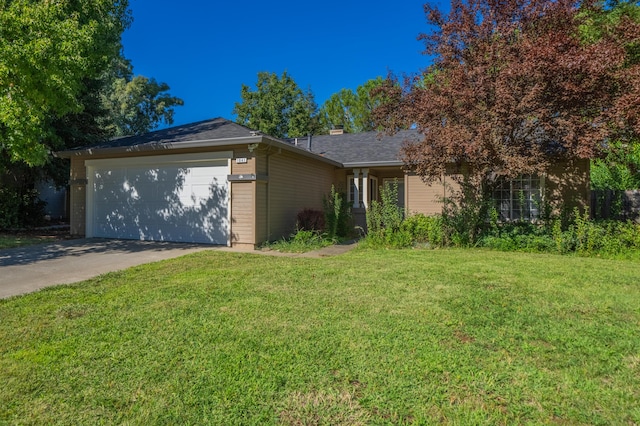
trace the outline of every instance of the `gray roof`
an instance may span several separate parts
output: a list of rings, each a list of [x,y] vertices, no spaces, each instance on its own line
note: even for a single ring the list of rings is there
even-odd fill
[[[393,135],[386,135],[375,131],[359,133],[335,135],[316,135],[311,137],[311,149],[309,150],[309,139],[305,137],[295,139],[285,139],[269,138],[272,142],[291,146],[295,145],[307,155],[314,154],[346,166],[389,165],[402,165],[399,155],[400,150],[404,143],[419,140],[420,134],[415,130],[402,130]],[[216,118],[208,120],[173,127],[155,131],[140,135],[116,138],[95,146],[79,148],[58,153],[63,157],[78,154],[82,151],[119,149],[134,150],[145,150],[169,147],[203,147],[213,144],[222,145],[235,139],[257,137],[256,132],[244,126],[223,118]]]
[[[400,155],[400,150],[405,142],[415,142],[420,140],[420,135],[417,130],[402,130],[392,135],[388,135],[373,131],[369,132],[335,135],[317,135],[311,137],[311,152],[344,164],[354,165],[359,164],[394,163],[401,164]],[[298,148],[308,149],[308,138],[298,138]],[[293,138],[288,141],[294,143]]]
[[[221,139],[227,139],[252,136],[252,130],[246,127],[223,118],[215,118],[208,120],[202,121],[154,131],[140,135],[122,137],[113,139],[101,144],[90,147],[93,149],[126,147],[163,144],[185,142],[207,141]]]

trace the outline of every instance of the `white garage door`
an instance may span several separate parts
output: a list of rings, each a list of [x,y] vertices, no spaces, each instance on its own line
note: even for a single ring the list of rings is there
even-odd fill
[[[94,237],[221,244],[229,244],[229,186],[226,178],[229,173],[229,160],[225,158],[202,158],[202,154],[144,157],[135,159],[101,160],[86,161],[88,177],[87,212],[87,237]]]

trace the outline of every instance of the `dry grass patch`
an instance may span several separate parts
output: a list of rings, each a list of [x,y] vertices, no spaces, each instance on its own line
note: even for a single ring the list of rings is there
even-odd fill
[[[367,424],[369,417],[368,413],[351,393],[346,391],[331,391],[315,390],[308,393],[294,392],[288,396],[280,413],[279,418],[284,424],[293,426],[312,425],[359,426]]]

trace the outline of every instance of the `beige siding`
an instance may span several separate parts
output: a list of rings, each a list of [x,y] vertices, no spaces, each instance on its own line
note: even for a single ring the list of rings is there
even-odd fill
[[[347,189],[347,175],[352,174],[352,170],[342,169],[337,169],[334,173],[334,179],[333,184],[335,188],[338,192],[346,193]]]
[[[231,183],[231,214],[232,218],[231,229],[231,236],[232,244],[238,243],[251,244],[255,244],[254,192],[255,182],[235,182]]]
[[[429,185],[425,184],[418,175],[407,175],[405,178],[405,190],[407,213],[412,214],[420,213],[428,215],[439,214],[442,212],[442,200],[447,194],[447,187],[452,184],[451,180],[446,178],[444,182],[436,181]]]
[[[589,160],[576,160],[578,161],[560,163],[551,167],[545,178],[545,197],[549,202],[554,213],[559,214],[566,214],[571,212],[576,207],[583,211],[589,205],[590,195],[590,179],[589,170],[590,164]]]
[[[251,153],[248,149],[245,148],[241,149],[234,149],[233,151],[234,157],[231,163],[231,174],[247,174],[256,173],[256,159],[253,153]],[[236,158],[247,158],[247,163],[243,164],[236,164]]]
[[[255,181],[249,181],[245,182],[235,182],[231,183],[231,237],[232,245],[237,246],[254,246],[256,243],[256,224],[255,207],[256,185]],[[234,157],[231,163],[231,174],[235,175],[256,173],[256,168],[257,160],[256,156],[245,147],[234,150]],[[247,158],[247,163],[243,164],[238,164],[235,158]]]
[[[265,152],[256,152],[256,156],[255,173],[261,176],[266,176],[268,173],[268,155],[272,155],[274,154],[269,154]]]
[[[305,208],[322,209],[323,196],[329,193],[334,179],[334,171],[335,167],[321,162],[283,151],[269,156],[269,189],[269,232],[268,239],[273,240],[291,234],[295,229],[297,212]]]
[[[256,238],[255,243],[257,244],[268,241],[269,224],[268,223],[268,210],[269,206],[268,197],[268,193],[269,185],[267,181],[261,180],[256,183],[255,218],[255,230]]]

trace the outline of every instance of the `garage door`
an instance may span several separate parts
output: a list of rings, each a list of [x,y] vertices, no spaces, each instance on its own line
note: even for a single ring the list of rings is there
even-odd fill
[[[226,178],[229,173],[229,161],[225,155],[217,154],[216,158],[202,158],[202,154],[192,155],[131,158],[114,160],[90,160],[86,162],[88,175],[87,214],[87,237],[94,237],[221,244],[228,245],[230,232],[229,225],[229,186]]]

